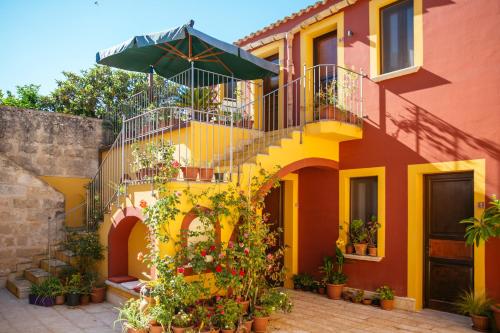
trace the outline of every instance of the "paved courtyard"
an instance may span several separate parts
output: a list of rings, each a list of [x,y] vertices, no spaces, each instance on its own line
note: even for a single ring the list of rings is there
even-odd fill
[[[285,333],[356,332],[437,332],[441,333],[462,332],[471,332],[469,318],[430,310],[414,313],[396,310],[392,311],[384,311],[374,307],[349,303],[342,301],[335,301],[310,293],[291,291],[294,301],[294,311],[287,315],[278,315],[271,323],[272,331]],[[57,306],[50,308],[29,305],[26,300],[18,300],[5,289],[0,289],[0,333],[22,332],[27,333],[103,333],[120,332],[119,326],[113,330],[113,323],[116,317],[116,311],[111,304],[107,303],[90,305],[76,308],[70,308],[66,306]]]

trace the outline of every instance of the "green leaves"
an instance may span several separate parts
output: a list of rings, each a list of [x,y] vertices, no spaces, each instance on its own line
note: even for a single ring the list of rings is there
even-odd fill
[[[487,241],[491,237],[500,237],[500,200],[497,199],[495,195],[492,195],[489,205],[483,212],[480,218],[470,217],[459,222],[467,225],[465,232],[466,243],[470,245],[474,244],[478,247],[481,241]]]

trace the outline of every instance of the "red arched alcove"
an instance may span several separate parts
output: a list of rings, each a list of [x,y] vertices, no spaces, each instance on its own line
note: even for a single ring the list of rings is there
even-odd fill
[[[128,275],[128,242],[131,231],[137,222],[142,222],[144,218],[140,210],[134,207],[127,207],[120,211],[113,219],[112,225],[108,235],[108,279],[124,282],[130,278]]]

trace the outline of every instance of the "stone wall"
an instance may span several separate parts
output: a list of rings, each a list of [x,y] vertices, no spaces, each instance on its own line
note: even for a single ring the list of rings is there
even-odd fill
[[[63,219],[64,207],[64,196],[44,182],[31,172],[26,170],[0,153],[0,277],[4,276],[11,272],[16,271],[16,265],[31,261],[33,256],[45,253],[47,248],[48,240],[48,219],[50,218],[52,232],[61,228]]]
[[[39,177],[44,176],[58,177],[69,186],[76,186],[70,180],[91,178],[97,170],[99,161],[99,150],[106,145],[109,137],[103,128],[101,120],[48,112],[0,106],[0,287],[9,273],[21,270],[24,263],[30,262],[34,256],[46,253],[49,239],[49,226],[51,240],[55,242],[58,237],[62,236],[61,228],[64,221],[65,196]],[[80,187],[84,194],[84,189],[80,181]]]
[[[106,144],[107,134],[103,129],[101,120],[49,112],[22,109],[0,106],[0,152],[25,169],[30,171],[37,175],[50,176],[81,177],[91,177],[97,171],[99,148]]]

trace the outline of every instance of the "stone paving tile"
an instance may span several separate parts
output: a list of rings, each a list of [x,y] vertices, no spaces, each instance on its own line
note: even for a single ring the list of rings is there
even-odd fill
[[[281,333],[322,333],[326,332],[347,333],[400,333],[404,332],[415,333],[471,333],[469,318],[452,314],[430,310],[426,310],[416,313],[396,310],[392,311],[384,311],[378,308],[340,301],[334,301],[321,296],[310,293],[290,291],[294,302],[294,309],[292,313],[287,315],[281,314],[274,315],[270,325],[272,332]],[[65,306],[58,306],[47,308],[29,305],[26,300],[19,300],[4,289],[0,289],[0,333],[22,332],[27,333],[113,333],[120,332],[121,325],[112,326],[118,313],[110,303],[92,304],[87,306],[72,308]]]

